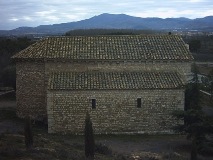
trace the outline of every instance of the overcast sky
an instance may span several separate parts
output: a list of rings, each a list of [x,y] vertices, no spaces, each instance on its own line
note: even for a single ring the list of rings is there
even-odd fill
[[[186,17],[191,19],[203,17],[213,15],[213,0],[0,0],[0,30],[4,29],[5,30],[13,29],[22,26],[35,26],[47,24],[55,24],[60,23],[77,21],[89,18],[103,13],[120,14],[127,14],[132,16],[143,17],[158,17],[162,18],[181,17]]]

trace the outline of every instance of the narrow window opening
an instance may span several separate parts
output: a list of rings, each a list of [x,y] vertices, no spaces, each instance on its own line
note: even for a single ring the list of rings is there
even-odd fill
[[[96,107],[96,99],[92,99],[92,109],[95,109]]]
[[[141,108],[142,103],[141,102],[141,98],[137,98],[137,108]]]

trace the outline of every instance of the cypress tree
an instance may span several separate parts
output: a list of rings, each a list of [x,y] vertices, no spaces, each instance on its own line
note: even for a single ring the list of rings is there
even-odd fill
[[[31,149],[33,146],[33,135],[32,130],[31,119],[28,115],[26,118],[25,116],[25,127],[24,132],[25,130],[24,134],[25,132],[25,141],[26,149]]]
[[[88,112],[86,115],[85,124],[85,128],[84,132],[85,138],[85,156],[88,158],[94,158],[94,151],[95,145],[93,132],[92,121],[90,120],[90,116]]]

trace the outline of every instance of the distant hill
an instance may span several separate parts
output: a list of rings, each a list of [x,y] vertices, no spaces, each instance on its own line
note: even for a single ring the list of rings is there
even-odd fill
[[[100,28],[107,29],[132,29],[155,30],[188,30],[209,31],[213,31],[213,16],[204,17],[204,18],[191,19],[180,17],[182,18],[168,18],[164,19],[160,18],[145,18],[135,17],[123,14],[109,14],[106,13],[87,19],[75,22],[63,23],[59,24],[47,25],[42,25],[35,27],[20,27],[12,30],[6,31],[0,30],[0,35],[12,35],[35,34],[64,34],[69,31],[71,30],[78,29],[102,29]]]

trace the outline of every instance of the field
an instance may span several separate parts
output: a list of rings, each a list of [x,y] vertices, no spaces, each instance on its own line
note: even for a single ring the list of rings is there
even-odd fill
[[[15,110],[15,102],[14,93],[10,93],[9,95],[0,97],[0,160],[20,160],[18,159],[26,160],[57,160],[55,159],[64,160],[84,160],[84,136],[77,135],[47,134],[47,126],[46,126],[37,122],[33,123],[34,144],[32,150],[26,150],[25,146],[24,131],[24,124],[23,120],[16,117]],[[95,140],[96,144],[95,151],[95,159],[99,160],[188,160],[190,156],[190,141],[187,141],[185,135],[95,135]],[[199,155],[200,160],[210,160],[212,157],[205,155]]]

